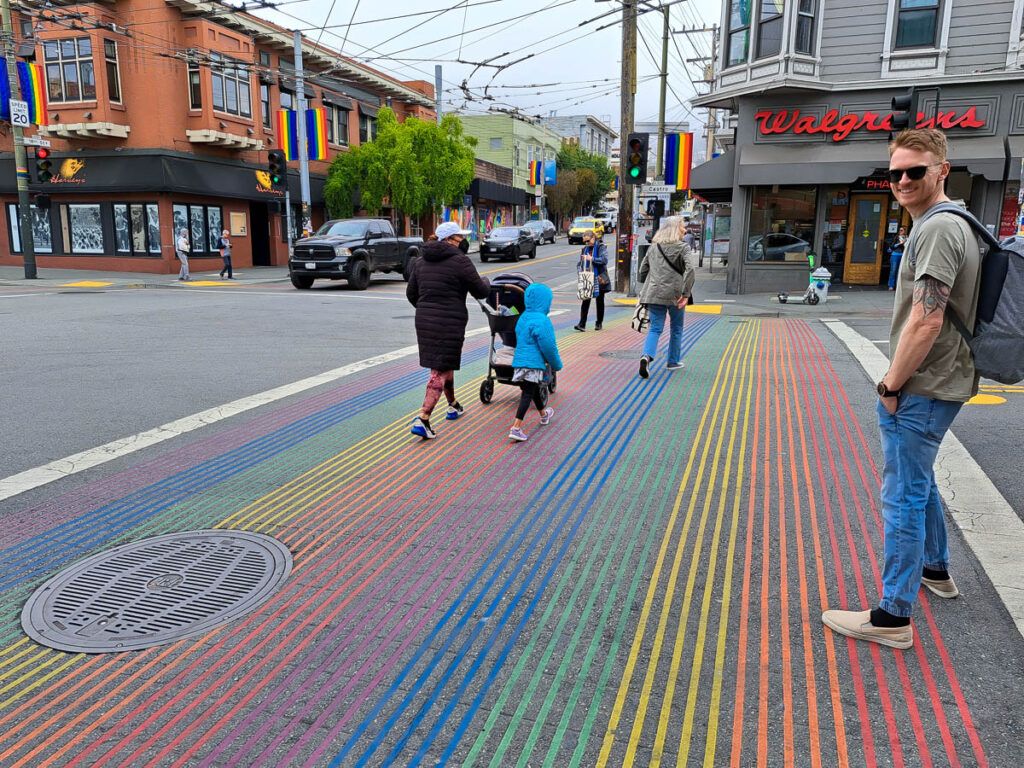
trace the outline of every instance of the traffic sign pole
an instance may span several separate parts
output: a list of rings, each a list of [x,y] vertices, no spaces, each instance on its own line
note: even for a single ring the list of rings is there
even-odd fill
[[[14,153],[22,250],[23,250],[24,273],[25,279],[36,279],[37,275],[28,185],[28,167],[22,126],[16,123],[15,103],[25,104],[20,98],[21,94],[13,48],[12,20],[9,0],[0,0],[0,20],[2,20],[2,33],[3,50],[7,65],[7,75],[12,96],[17,95],[17,100],[12,98],[9,106],[14,142]],[[27,118],[27,104],[23,115]]]

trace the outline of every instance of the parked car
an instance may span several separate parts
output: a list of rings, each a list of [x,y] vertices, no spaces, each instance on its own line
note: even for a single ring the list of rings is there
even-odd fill
[[[601,221],[593,217],[577,217],[573,222],[568,234],[568,244],[582,243],[583,239],[583,235],[587,232],[594,232],[598,239],[602,238],[605,231],[604,226]]]
[[[615,217],[612,213],[605,211],[595,214],[595,218],[601,222],[605,233],[612,232],[615,228]]]
[[[555,243],[556,229],[553,223],[548,220],[532,220],[527,222],[524,226],[529,229],[534,236],[535,241],[539,244],[543,244],[544,242]]]
[[[293,286],[299,289],[310,289],[315,279],[346,280],[355,290],[364,290],[368,287],[372,273],[400,272],[407,281],[410,277],[412,266],[419,256],[423,242],[421,238],[396,237],[390,222],[383,219],[359,219],[329,220],[311,236],[296,241],[289,263],[289,275]]]
[[[782,233],[771,233],[761,236],[750,237],[748,248],[748,260],[755,261],[785,261],[785,253],[797,253],[808,254],[812,248],[810,243],[793,235]]]
[[[504,259],[518,261],[523,254],[528,254],[531,259],[536,256],[537,246],[530,229],[523,227],[497,227],[487,234],[480,247],[481,262],[487,262],[489,258]]]

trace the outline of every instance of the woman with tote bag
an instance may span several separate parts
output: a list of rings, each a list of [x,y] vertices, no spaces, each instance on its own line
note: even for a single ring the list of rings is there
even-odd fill
[[[596,299],[596,317],[595,330],[601,330],[604,316],[604,293],[611,286],[607,268],[608,258],[607,250],[604,244],[597,241],[596,234],[592,231],[584,234],[584,247],[577,265],[578,279],[578,298],[582,300],[580,323],[573,327],[580,332],[585,331],[591,298]]]

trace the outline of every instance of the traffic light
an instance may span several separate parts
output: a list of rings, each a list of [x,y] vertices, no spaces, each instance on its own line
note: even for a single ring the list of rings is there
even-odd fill
[[[649,143],[649,133],[631,133],[628,137],[625,155],[623,159],[625,168],[624,179],[626,184],[645,184],[647,180],[647,166]]]
[[[283,184],[286,178],[287,170],[285,156],[284,152],[280,150],[271,150],[268,154],[268,168],[271,184],[274,186],[279,186]]]
[[[49,158],[50,154],[50,150],[45,147],[37,147],[35,150],[35,158],[36,180],[41,183],[45,183],[50,181],[52,177],[52,162]]]
[[[904,130],[916,128],[919,105],[919,95],[916,87],[911,87],[905,95],[893,97],[891,101],[892,114],[891,119],[891,137]]]

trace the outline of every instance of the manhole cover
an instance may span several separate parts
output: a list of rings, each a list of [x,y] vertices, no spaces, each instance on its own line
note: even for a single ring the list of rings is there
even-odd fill
[[[266,535],[232,530],[205,530],[165,535],[127,544],[85,559],[56,575],[36,590],[22,610],[22,627],[31,638],[46,646],[65,651],[92,653],[133,650],[156,646],[203,633],[252,612],[273,595],[288,578],[293,560],[286,546]]]
[[[642,350],[633,349],[631,350],[610,350],[599,353],[599,356],[603,358],[621,360],[638,360]]]

